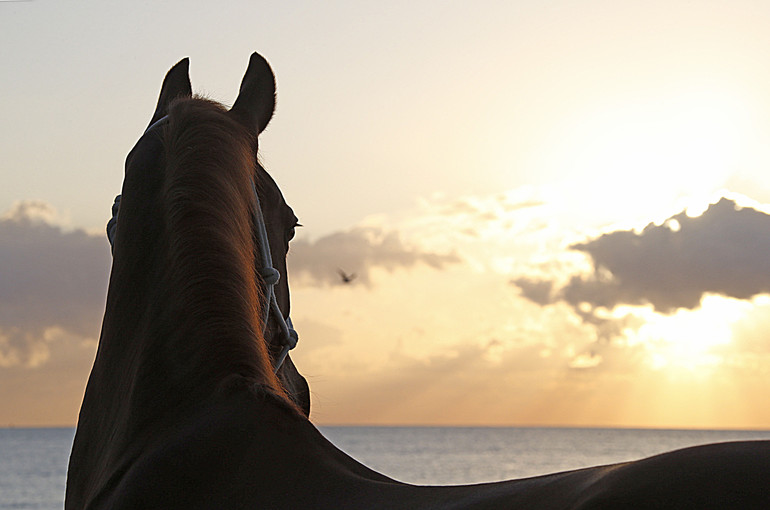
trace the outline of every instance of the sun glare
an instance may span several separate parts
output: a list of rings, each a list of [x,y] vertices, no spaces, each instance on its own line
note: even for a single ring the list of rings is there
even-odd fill
[[[745,314],[751,305],[741,301],[714,295],[707,295],[703,300],[700,308],[695,310],[681,309],[671,315],[661,315],[648,308],[633,313],[643,316],[645,323],[636,333],[635,343],[642,343],[647,347],[649,356],[648,363],[654,370],[671,369],[681,369],[697,372],[719,365],[722,360],[716,349],[729,345],[732,338],[732,325]]]
[[[640,334],[648,339],[649,345],[653,346],[651,354],[651,364],[654,369],[675,367],[693,370],[717,364],[720,359],[711,352],[714,347],[724,345],[730,342],[730,330],[728,325],[714,320],[701,312],[681,311],[670,317],[661,317],[642,327]]]
[[[545,164],[544,170],[551,175],[567,175],[567,182],[571,189],[596,198],[587,206],[613,212],[621,219],[630,214],[668,214],[673,204],[680,197],[709,195],[724,186],[729,177],[741,167],[752,127],[749,106],[739,94],[716,87],[684,89],[654,96],[609,98],[602,104],[587,105],[580,111],[562,120],[547,141],[548,145],[540,162]]]

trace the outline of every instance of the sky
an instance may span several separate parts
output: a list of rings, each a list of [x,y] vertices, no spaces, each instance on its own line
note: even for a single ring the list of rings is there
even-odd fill
[[[261,158],[304,225],[291,245],[289,261],[293,321],[301,336],[292,358],[312,386],[312,420],[319,424],[770,428],[770,409],[765,404],[770,378],[770,4],[762,1],[515,1],[143,2],[34,0],[0,3],[0,389],[0,426],[74,425],[97,343],[111,258],[104,231],[114,196],[121,190],[123,160],[150,119],[164,73],[181,58],[190,57],[193,90],[231,105],[252,51],[267,57],[277,76],[278,103],[274,119],[260,139]],[[344,284],[338,270],[356,277]]]

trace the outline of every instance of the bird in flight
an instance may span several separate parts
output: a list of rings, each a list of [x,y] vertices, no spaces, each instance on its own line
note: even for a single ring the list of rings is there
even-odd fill
[[[344,271],[342,269],[338,269],[337,272],[339,275],[342,281],[342,283],[347,284],[351,283],[356,277],[356,273],[352,273],[348,274]]]

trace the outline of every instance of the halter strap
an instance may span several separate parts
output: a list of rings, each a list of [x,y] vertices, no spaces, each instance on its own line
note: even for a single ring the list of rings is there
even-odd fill
[[[271,312],[277,321],[280,331],[282,349],[275,361],[274,373],[278,372],[288,355],[289,351],[296,347],[298,340],[298,334],[294,328],[290,317],[284,318],[277,302],[275,287],[280,278],[280,274],[273,266],[266,225],[255,183],[252,178],[251,184],[255,199],[254,224],[256,230],[260,253],[261,265],[256,268],[264,283],[267,301],[263,314],[263,337],[266,333]],[[114,239],[120,207],[121,195],[117,195],[112,206],[112,216],[106,227],[108,239],[112,250],[114,250]],[[164,116],[146,129],[144,134],[167,120],[168,116]]]
[[[267,305],[264,310],[263,325],[263,336],[267,331],[268,323],[272,312],[280,328],[280,334],[282,339],[283,347],[275,362],[274,372],[277,373],[285,360],[290,350],[297,346],[298,334],[294,328],[290,317],[284,318],[277,302],[275,287],[280,278],[280,274],[273,266],[266,225],[254,180],[252,179],[251,184],[255,199],[254,223],[256,230],[260,251],[261,267],[257,267],[257,271],[263,279],[267,301]]]

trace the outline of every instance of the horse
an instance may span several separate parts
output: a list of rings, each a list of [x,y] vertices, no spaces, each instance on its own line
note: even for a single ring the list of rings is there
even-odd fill
[[[266,59],[253,53],[232,108],[192,95],[187,58],[172,67],[163,81],[157,105],[148,126],[126,158],[123,188],[108,229],[113,245],[113,262],[99,345],[83,399],[68,468],[65,510],[166,508],[171,509],[541,509],[696,509],[770,508],[770,441],[722,443],[683,449],[637,461],[501,482],[454,486],[418,486],[396,481],[359,463],[330,443],[311,423],[308,385],[287,354],[298,338],[291,327],[289,293],[285,258],[298,221],[273,179],[258,162],[258,137],[271,120],[275,105],[275,77]]]

